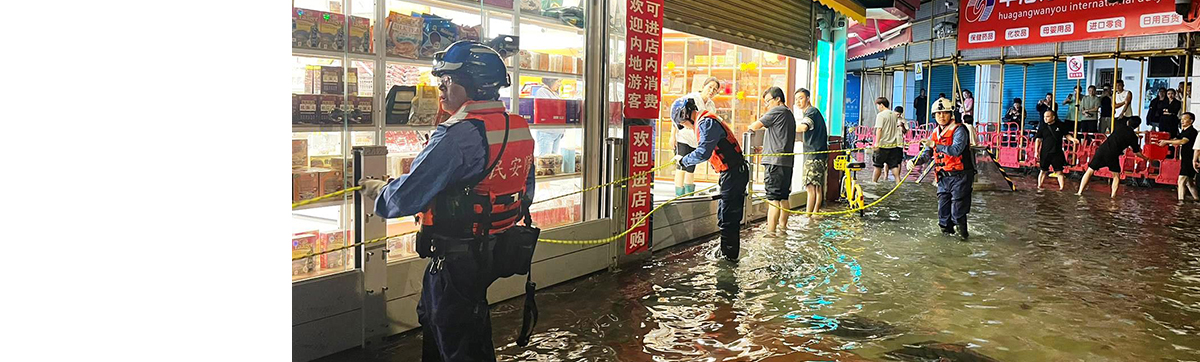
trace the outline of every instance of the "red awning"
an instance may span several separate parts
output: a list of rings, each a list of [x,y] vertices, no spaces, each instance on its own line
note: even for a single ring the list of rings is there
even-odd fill
[[[853,59],[880,52],[912,41],[912,35],[909,20],[891,20],[867,19],[865,23],[858,23],[851,26],[847,29],[847,59]]]

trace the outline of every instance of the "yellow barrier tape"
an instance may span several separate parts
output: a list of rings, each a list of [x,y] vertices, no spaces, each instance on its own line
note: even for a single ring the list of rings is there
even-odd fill
[[[360,190],[363,188],[360,186],[357,186],[339,191],[311,199],[305,200],[298,202],[292,204],[292,209],[304,206],[331,198],[340,196],[346,193]]]
[[[867,209],[876,205],[889,197],[902,185],[906,182],[908,177],[912,174],[914,168],[909,168],[908,172],[905,175],[890,191],[880,198],[869,204],[859,207],[841,211],[829,212],[816,212],[798,211],[780,208],[778,205],[772,203],[767,200],[766,204],[792,214],[803,215],[836,215],[847,214]],[[765,197],[756,197],[755,200],[765,200]],[[924,153],[924,146],[920,151]]]
[[[685,197],[689,197],[695,194],[710,190],[720,185],[711,185],[711,186],[675,197],[655,207],[651,211],[641,218],[632,226],[626,230],[616,235],[607,238],[590,240],[570,240],[548,239],[539,238],[539,242],[574,245],[595,245],[608,243],[623,238],[635,229],[639,227],[653,214],[665,206]]]

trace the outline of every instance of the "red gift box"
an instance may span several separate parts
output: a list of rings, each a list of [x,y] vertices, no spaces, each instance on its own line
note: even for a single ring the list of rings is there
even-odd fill
[[[566,100],[560,99],[543,99],[539,98],[534,100],[534,114],[533,116],[535,124],[566,124]]]

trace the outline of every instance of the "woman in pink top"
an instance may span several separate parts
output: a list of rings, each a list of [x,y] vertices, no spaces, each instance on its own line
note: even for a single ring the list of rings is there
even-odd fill
[[[964,89],[962,92],[963,96],[962,111],[962,115],[973,115],[973,109],[974,103],[973,94],[968,90]]]

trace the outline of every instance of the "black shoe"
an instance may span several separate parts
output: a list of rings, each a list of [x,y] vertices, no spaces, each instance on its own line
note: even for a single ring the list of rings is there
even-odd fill
[[[941,229],[943,234],[949,234],[951,235],[955,233],[954,227],[953,225],[943,226],[939,225]]]
[[[957,223],[958,230],[961,237],[965,240],[969,238],[968,224],[967,224],[966,220],[961,220],[961,221]]]

